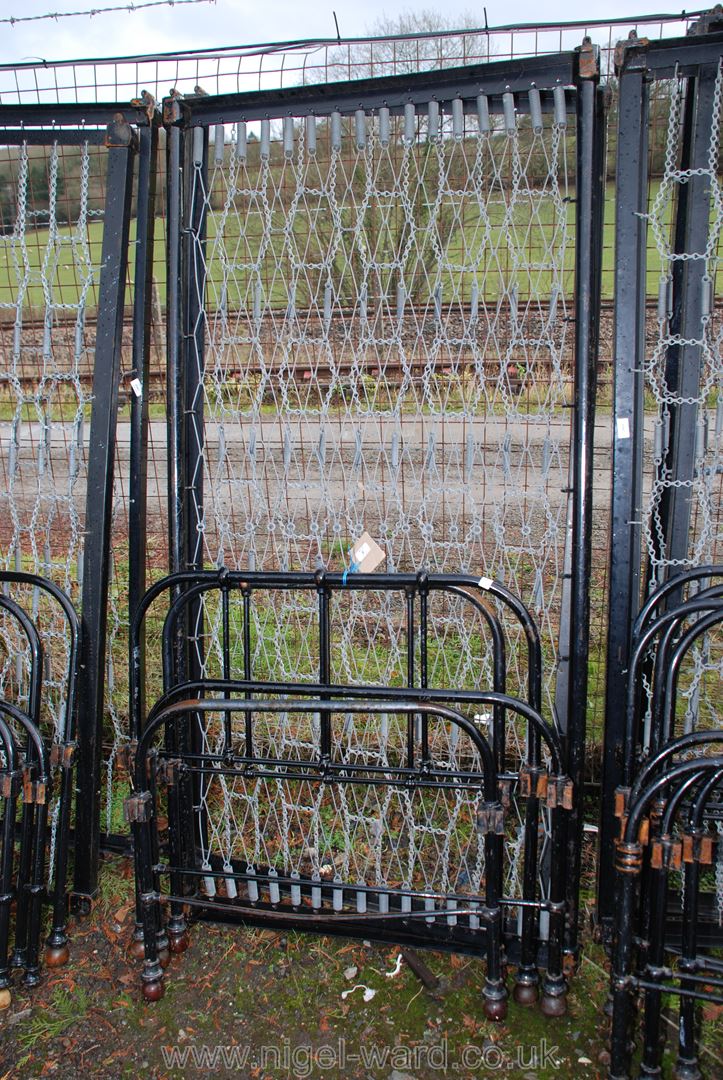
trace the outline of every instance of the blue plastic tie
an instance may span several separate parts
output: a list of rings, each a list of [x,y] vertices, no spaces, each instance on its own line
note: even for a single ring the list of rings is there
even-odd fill
[[[358,564],[352,560],[350,567],[344,570],[342,578],[342,585],[345,587],[347,583],[348,574],[358,572],[359,568],[359,564]]]

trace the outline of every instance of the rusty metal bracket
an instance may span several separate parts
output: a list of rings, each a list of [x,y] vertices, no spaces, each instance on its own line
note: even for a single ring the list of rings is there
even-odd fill
[[[680,869],[682,862],[683,848],[682,841],[668,836],[664,836],[653,840],[650,846],[650,857],[651,867],[655,869]]]
[[[524,765],[520,768],[519,777],[519,794],[525,797],[536,797],[544,800],[547,796],[548,782],[548,773],[542,766],[534,766]]]
[[[12,798],[15,793],[17,780],[19,779],[21,774],[17,772],[3,772],[0,776],[0,798]]]
[[[137,137],[135,131],[127,121],[122,113],[119,112],[114,115],[113,119],[107,127],[104,145],[108,148],[119,147],[137,149]]]
[[[630,843],[618,841],[616,847],[616,851],[615,868],[619,873],[636,875],[640,873],[642,866],[642,860],[643,848],[642,844],[636,842]]]
[[[29,767],[25,767],[22,774],[23,796],[23,800],[26,804],[45,805],[47,794],[47,786],[45,781],[33,780],[31,771]]]
[[[504,835],[504,808],[499,802],[486,802],[481,805],[478,812],[477,821],[478,832],[482,835]]]
[[[59,768],[66,769],[71,767],[74,762],[77,745],[75,741],[62,744],[60,743],[53,743],[50,754],[50,760],[51,768],[55,769]]]
[[[546,803],[547,807],[551,809],[560,808],[568,810],[573,809],[573,799],[574,791],[572,779],[565,775],[554,775],[549,777],[549,781],[547,786]]]
[[[684,863],[698,863],[702,865],[713,865],[716,843],[715,839],[711,834],[701,831],[682,834],[682,858]]]
[[[150,791],[145,791],[133,795],[127,798],[124,802],[124,816],[126,821],[130,824],[137,822],[142,823],[150,820],[152,812],[152,797]]]
[[[594,79],[598,78],[600,73],[599,66],[599,52],[598,47],[594,46],[590,37],[585,36],[580,47],[577,49],[578,55],[578,69],[579,77],[583,79]]]
[[[167,785],[176,785],[183,766],[181,760],[177,758],[163,758],[158,761],[156,772],[158,779],[163,783]]]
[[[630,791],[630,787],[618,787],[614,793],[614,816],[621,820],[626,816],[627,811],[627,807]]]
[[[499,798],[503,808],[506,810],[511,806],[511,782],[508,780],[499,781],[498,789],[499,793]]]
[[[137,740],[132,740],[118,749],[116,760],[121,771],[128,775],[132,773],[134,766],[137,748]]]

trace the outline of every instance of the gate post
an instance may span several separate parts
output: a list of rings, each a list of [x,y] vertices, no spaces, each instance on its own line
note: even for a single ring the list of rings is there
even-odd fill
[[[610,923],[615,904],[612,887],[617,819],[614,813],[614,792],[620,782],[624,739],[625,694],[632,625],[639,605],[642,520],[643,398],[643,375],[646,280],[646,225],[648,162],[648,89],[644,63],[628,66],[623,63],[619,86],[618,149],[616,185],[614,320],[614,389],[612,447],[612,487],[606,691],[597,900],[597,918]]]
[[[133,329],[133,360],[131,373],[130,419],[129,544],[128,605],[130,623],[146,589],[148,412],[150,388],[150,365],[154,296],[153,273],[155,226],[155,207],[158,141],[158,115],[152,100],[148,104],[149,124],[139,129],[139,153]],[[144,663],[145,631],[143,627],[138,644],[141,651],[140,663]],[[141,716],[145,713],[145,689],[143,685],[139,687]]]
[[[594,422],[599,323],[604,197],[604,107],[597,58],[587,38],[578,53],[575,319],[575,373],[571,476],[571,577],[569,621],[568,715],[561,718],[567,746],[567,772],[573,782],[574,802],[568,821],[566,862],[567,868],[567,951],[577,953],[579,888],[584,811],[585,759],[589,634]]]
[[[115,450],[133,170],[138,138],[120,112],[108,126],[106,140],[108,155],[105,212],[98,308],[88,469],[82,595],[82,621],[78,689],[78,782],[75,830],[75,895],[87,904],[96,893],[99,862],[102,740],[105,680],[105,657]]]

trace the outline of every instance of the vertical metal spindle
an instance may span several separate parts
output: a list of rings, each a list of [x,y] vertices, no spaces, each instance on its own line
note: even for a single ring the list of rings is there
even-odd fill
[[[293,907],[299,907],[301,904],[301,888],[299,884],[292,884],[290,889],[291,895],[291,903]],[[300,878],[299,872],[295,870],[290,873],[291,882],[297,882]]]
[[[390,113],[388,107],[380,107],[378,115],[378,121],[379,141],[381,146],[385,148],[389,146],[390,140]]]
[[[316,117],[313,115],[307,115],[305,122],[305,140],[307,153],[311,156],[315,156],[317,149],[317,136]]]
[[[337,110],[331,113],[331,147],[332,151],[337,152],[341,150],[342,139],[341,128],[341,115]]]
[[[531,126],[534,132],[538,133],[542,132],[543,128],[542,107],[539,89],[533,87],[529,91],[528,96],[530,111]]]
[[[283,118],[282,126],[283,134],[283,150],[285,158],[292,158],[294,150],[294,122],[293,117],[288,116]]]
[[[268,883],[270,904],[273,906],[277,906],[280,902],[280,889],[278,881],[277,882],[278,873],[275,868],[270,867],[268,871],[269,882]]]
[[[416,111],[413,103],[409,102],[404,105],[404,141],[408,146],[415,142],[416,135]]]
[[[479,130],[481,134],[488,134],[491,129],[488,97],[483,94],[477,95],[477,113]]]
[[[241,121],[236,124],[236,136],[235,151],[236,157],[239,162],[246,162],[248,153],[247,144],[247,126],[245,121]]]
[[[217,124],[214,128],[214,162],[217,167],[223,165],[225,153],[225,129],[223,124]]]
[[[456,141],[461,141],[464,136],[464,104],[461,98],[455,98],[452,102],[452,120],[453,136]]]

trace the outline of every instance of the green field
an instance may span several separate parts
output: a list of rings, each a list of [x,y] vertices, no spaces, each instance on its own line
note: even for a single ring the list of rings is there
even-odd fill
[[[515,281],[521,301],[529,296],[547,302],[553,282],[552,263],[559,263],[559,251],[551,257],[550,248],[557,245],[552,199],[546,197],[522,203],[510,217],[514,234],[510,243],[503,201],[489,204],[487,224],[466,211],[462,221],[445,210],[437,229],[447,261],[453,266],[476,263],[480,300],[496,302],[505,285]],[[207,303],[211,309],[221,303],[224,261],[237,264],[227,275],[226,300],[229,310],[252,305],[252,273],[243,267],[258,262],[264,302],[281,311],[287,304],[289,283],[294,277],[294,259],[289,256],[290,249],[297,251],[300,263],[322,262],[327,247],[330,215],[320,200],[295,217],[293,229],[288,230],[288,216],[283,209],[272,210],[269,248],[259,260],[262,230],[260,214],[252,211],[242,229],[238,215],[228,215],[223,236],[223,252],[216,240],[221,211],[209,213],[207,249]],[[42,317],[46,292],[55,305],[77,306],[84,284],[88,291],[86,307],[89,312],[96,307],[103,222],[91,219],[82,237],[69,226],[58,228],[54,245],[49,243],[48,229],[27,231],[24,252],[9,234],[0,239],[0,319],[12,320],[20,283],[26,277],[24,312],[27,318]],[[405,264],[405,277],[411,284],[413,301],[428,302],[436,284],[441,284],[443,303],[448,303],[455,289],[461,292],[462,303],[468,303],[474,275],[452,269],[436,277],[437,257],[423,213],[415,228],[420,241]],[[352,300],[357,293],[361,260],[350,216],[334,259],[333,286],[341,302]],[[389,262],[407,239],[401,217],[387,225],[379,209],[369,213],[364,229],[365,240],[380,262]],[[607,184],[603,252],[603,298],[612,299],[614,256],[614,185]],[[302,309],[308,305],[310,289],[321,307],[326,273],[325,269],[297,270],[296,304]],[[574,202],[566,203],[568,229],[563,267],[563,282],[566,295],[571,296],[574,265]],[[165,222],[159,218],[156,223],[155,275],[161,305],[165,305]],[[662,260],[650,236],[647,271],[648,295],[657,296]],[[380,271],[381,283],[394,297],[398,272],[393,269]],[[133,281],[134,220],[131,224],[129,276]],[[718,248],[723,257],[723,240]]]

